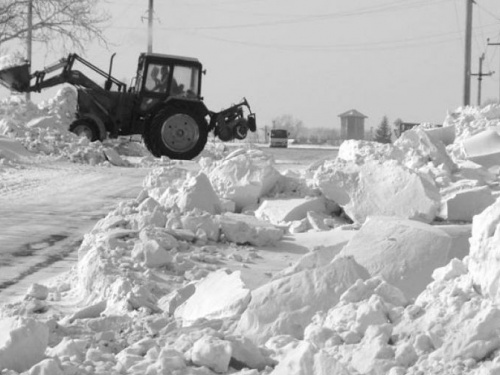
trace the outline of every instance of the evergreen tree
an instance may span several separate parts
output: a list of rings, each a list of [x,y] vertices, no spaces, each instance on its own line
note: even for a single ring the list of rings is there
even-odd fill
[[[374,138],[374,141],[381,143],[391,143],[391,130],[387,116],[384,116],[380,124],[376,130]]]

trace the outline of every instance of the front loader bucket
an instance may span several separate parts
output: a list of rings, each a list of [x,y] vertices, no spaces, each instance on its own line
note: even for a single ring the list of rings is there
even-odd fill
[[[0,83],[9,89],[20,92],[25,92],[29,90],[30,82],[29,63],[26,64],[15,66],[10,67],[0,70]]]

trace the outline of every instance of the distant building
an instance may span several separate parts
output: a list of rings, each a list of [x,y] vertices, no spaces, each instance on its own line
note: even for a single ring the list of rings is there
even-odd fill
[[[400,122],[399,125],[399,136],[404,132],[413,128],[419,125],[420,125],[420,123],[404,122]]]
[[[367,117],[358,111],[353,109],[339,115],[341,122],[340,138],[343,140],[351,139],[362,140],[364,139],[364,122]]]
[[[397,137],[400,137],[404,132],[422,124],[427,124],[427,128],[432,128],[441,127],[444,125],[440,124],[420,123],[408,122],[404,122],[402,121],[397,124],[397,128],[395,130]]]

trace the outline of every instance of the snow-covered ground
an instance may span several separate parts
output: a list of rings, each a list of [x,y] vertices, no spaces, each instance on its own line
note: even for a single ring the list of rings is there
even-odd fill
[[[407,132],[391,146],[363,141],[345,141],[338,150],[288,150],[289,160],[265,147],[246,145],[239,147],[210,142],[200,157],[190,163],[152,158],[138,141],[119,140],[90,143],[66,131],[76,104],[73,91],[64,89],[52,100],[37,107],[18,97],[0,102],[0,370],[4,374],[274,374],[460,374],[491,375],[500,373],[499,240],[500,203],[497,199],[499,188],[500,143],[497,131],[500,119],[500,107],[462,108],[446,116],[444,129],[430,129],[423,126]]]

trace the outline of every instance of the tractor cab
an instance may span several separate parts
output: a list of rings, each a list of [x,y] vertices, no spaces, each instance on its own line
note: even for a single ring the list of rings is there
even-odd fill
[[[149,53],[142,53],[139,58],[135,87],[135,92],[139,95],[140,107],[140,112],[145,113],[149,112],[157,104],[163,102],[170,97],[176,97],[185,99],[202,100],[201,95],[201,83],[202,65],[197,59],[177,56]]]

